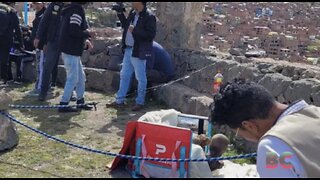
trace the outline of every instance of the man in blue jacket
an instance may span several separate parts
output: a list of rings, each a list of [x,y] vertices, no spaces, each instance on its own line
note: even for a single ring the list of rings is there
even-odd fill
[[[116,10],[119,19],[120,19],[123,30],[122,42],[122,46],[124,51],[124,56],[122,68],[120,74],[120,84],[119,89],[116,96],[116,102],[106,105],[113,107],[120,107],[125,105],[125,98],[129,89],[131,78],[134,72],[138,83],[138,94],[136,98],[136,105],[131,109],[134,111],[139,111],[143,106],[145,102],[146,89],[147,85],[146,66],[146,58],[151,57],[152,51],[152,44],[156,34],[156,18],[148,9],[147,11],[146,2],[132,2],[132,6],[133,8],[126,19],[122,8]]]
[[[154,41],[153,44],[153,54],[151,58],[148,58],[147,63],[147,72],[148,86],[152,86],[153,83],[166,83],[171,80],[172,80],[175,75],[175,69],[174,64],[168,52],[158,43]]]

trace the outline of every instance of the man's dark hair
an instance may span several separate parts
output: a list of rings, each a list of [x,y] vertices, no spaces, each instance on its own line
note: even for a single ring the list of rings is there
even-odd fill
[[[255,119],[263,119],[267,118],[272,107],[275,101],[267,89],[264,88],[264,87],[253,82],[247,82],[242,79],[236,79],[232,82],[227,82],[220,90],[218,94],[214,98],[214,105],[211,111],[211,119],[212,123],[216,123],[219,125],[227,125],[231,128],[235,129],[236,128],[241,127],[241,123],[246,120]]]

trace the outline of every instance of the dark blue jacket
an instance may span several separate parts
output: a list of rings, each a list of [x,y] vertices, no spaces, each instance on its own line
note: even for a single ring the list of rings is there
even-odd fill
[[[139,13],[139,18],[135,27],[132,33],[134,41],[132,56],[135,57],[142,59],[146,59],[151,56],[152,52],[152,43],[156,35],[156,17],[145,7],[143,11]],[[118,16],[120,20],[123,31],[122,40],[122,45],[123,49],[126,48],[125,40],[128,29],[128,28],[133,21],[136,13],[134,10],[131,10],[127,18],[125,16],[123,13],[118,13]]]
[[[175,69],[174,64],[169,54],[161,45],[154,41],[153,44],[153,52],[151,57],[147,59],[147,69],[153,69],[161,72],[165,74],[169,77],[171,78],[175,76]]]
[[[59,36],[59,32],[58,31],[60,27],[61,16],[61,10],[63,7],[63,2],[54,2],[50,3],[41,20],[37,30],[36,37],[37,38],[41,40],[46,44],[48,42],[56,41],[59,39],[58,34]]]
[[[32,26],[31,41],[32,43],[34,39],[35,39],[37,31],[38,28],[41,20],[43,16],[46,9],[46,7],[44,7],[38,12],[36,12],[35,18],[32,23],[33,24]],[[44,44],[44,40],[43,42],[44,39],[40,39],[42,40],[40,41],[38,49],[42,49]]]
[[[23,40],[21,28],[19,24],[19,19],[16,10],[13,8],[12,7],[10,13],[9,11],[10,22],[9,26],[6,32],[3,34],[6,34],[0,37],[0,44],[7,47],[8,48],[12,46],[13,44],[14,39],[18,42],[18,46],[21,48],[23,45]],[[0,24],[1,26],[1,22]],[[17,38],[14,38],[15,37]]]
[[[60,32],[60,39],[59,41],[60,51],[70,55],[79,56],[81,56],[84,50],[84,46],[85,40],[89,38],[90,36],[88,30],[87,32],[88,27],[85,15],[85,12],[83,8],[80,4],[72,2],[72,3],[65,6],[62,11],[62,20]]]

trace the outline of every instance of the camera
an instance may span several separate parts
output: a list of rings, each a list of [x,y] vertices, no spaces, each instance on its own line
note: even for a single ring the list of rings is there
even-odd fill
[[[113,4],[112,10],[115,10],[117,12],[125,12],[125,10],[123,2],[117,2],[114,6]]]

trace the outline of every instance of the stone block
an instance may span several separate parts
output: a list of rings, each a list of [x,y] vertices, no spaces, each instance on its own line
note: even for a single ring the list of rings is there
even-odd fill
[[[304,99],[307,103],[314,103],[314,101],[315,99],[318,104],[318,98],[313,98],[311,97],[315,97],[316,94],[319,94],[320,88],[320,81],[316,79],[312,78],[308,79],[303,79],[291,82],[289,86],[284,93],[284,96],[286,100],[290,103],[292,103],[300,99]]]
[[[101,92],[109,93],[110,91],[114,91],[117,84],[116,80],[120,79],[119,78],[119,72],[102,69],[90,68],[84,68],[84,69],[86,76],[86,90],[103,91]],[[59,85],[64,86],[65,84],[66,78],[66,74],[65,69],[63,66],[59,66],[59,71],[57,80]]]
[[[276,97],[282,95],[286,90],[292,81],[291,78],[290,78],[278,73],[273,73],[275,74],[266,74],[258,83],[268,89],[274,97]]]

